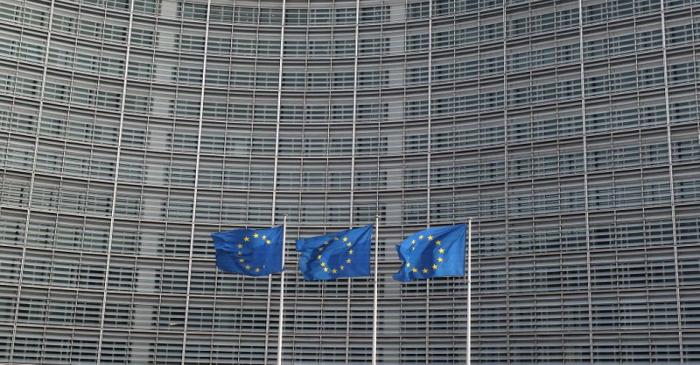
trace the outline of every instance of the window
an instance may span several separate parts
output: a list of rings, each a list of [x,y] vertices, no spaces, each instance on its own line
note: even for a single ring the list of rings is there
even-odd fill
[[[360,23],[379,23],[388,21],[390,13],[389,12],[390,8],[387,4],[383,6],[363,7],[360,14]]]
[[[178,2],[178,16],[184,19],[199,20],[206,20],[207,16],[207,4],[196,3],[182,2]]]
[[[407,18],[410,19],[416,19],[427,18],[430,14],[430,2],[425,1],[421,2],[417,2],[409,3],[408,5]],[[441,13],[438,11],[436,11],[436,15],[439,15]],[[436,3],[436,9],[438,6]]]

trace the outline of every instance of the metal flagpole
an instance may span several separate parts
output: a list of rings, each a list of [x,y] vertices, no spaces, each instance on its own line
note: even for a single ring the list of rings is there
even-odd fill
[[[285,257],[286,229],[287,231],[287,216],[285,213],[283,223],[283,232],[282,253],[282,257],[281,261],[282,265],[282,270],[280,278],[281,282],[280,285],[280,301],[279,312],[278,335],[278,342],[277,361],[277,365],[281,365],[282,363],[283,330],[284,312],[284,297],[285,275],[284,267]]]
[[[472,307],[471,300],[471,292],[472,282],[471,278],[472,268],[472,251],[471,247],[472,239],[472,218],[469,218],[468,223],[467,256],[468,254],[467,273],[467,319],[466,350],[466,364],[471,365],[471,311]]]
[[[379,238],[379,215],[376,215],[375,228],[374,262],[374,284],[373,307],[373,319],[372,342],[372,365],[377,365],[377,327],[378,305],[378,256],[379,244],[378,246]]]

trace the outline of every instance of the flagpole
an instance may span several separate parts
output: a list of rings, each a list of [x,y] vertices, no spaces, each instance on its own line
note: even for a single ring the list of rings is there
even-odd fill
[[[471,278],[472,270],[472,251],[471,247],[472,239],[472,218],[469,218],[468,223],[468,229],[467,252],[468,256],[467,271],[467,318],[466,349],[466,365],[471,365],[471,311],[472,307],[471,300],[471,292],[472,282]]]
[[[373,318],[372,341],[372,365],[377,365],[377,327],[378,305],[378,258],[379,244],[378,246],[379,238],[379,215],[376,215],[375,228],[374,262],[374,284],[373,307]]]
[[[282,356],[283,334],[284,308],[284,298],[285,276],[284,266],[285,258],[286,228],[287,230],[287,216],[285,213],[283,223],[283,230],[282,251],[282,255],[281,262],[282,270],[280,278],[281,281],[280,286],[280,301],[279,312],[278,335],[278,342],[277,361],[277,365],[282,365]]]

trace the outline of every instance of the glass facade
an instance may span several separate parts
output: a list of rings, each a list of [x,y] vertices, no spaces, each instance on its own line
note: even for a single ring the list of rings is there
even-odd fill
[[[549,363],[699,363],[700,355],[700,119],[698,112],[700,2],[683,0],[0,0],[0,363],[85,364],[259,364],[276,362],[280,278],[246,278],[216,272],[209,232],[241,226],[263,227],[279,223],[289,214],[283,355],[285,364],[370,363],[373,282],[368,278],[323,283],[302,281],[292,243],[297,238],[370,223],[380,214],[378,359],[383,364],[457,364],[466,361],[466,278],[447,278],[401,285],[390,277],[400,267],[394,247],[406,234],[430,225],[461,223],[474,216],[472,360],[480,364]]]

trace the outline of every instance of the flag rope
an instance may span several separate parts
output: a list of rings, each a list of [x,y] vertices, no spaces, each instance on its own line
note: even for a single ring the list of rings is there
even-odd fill
[[[373,307],[373,319],[372,342],[372,365],[377,365],[377,328],[378,306],[378,266],[379,234],[379,216],[377,214],[375,224],[374,266],[374,284]]]
[[[283,334],[284,310],[284,300],[285,278],[285,273],[284,269],[285,257],[286,232],[287,228],[287,216],[285,213],[283,223],[282,253],[281,263],[282,269],[280,279],[280,301],[279,312],[278,335],[278,342],[277,361],[277,365],[282,365],[282,356]]]
[[[471,278],[472,266],[472,252],[471,248],[472,238],[472,218],[469,218],[468,222],[467,245],[467,253],[468,257],[467,270],[467,318],[466,349],[466,365],[471,365],[471,311],[472,307],[471,302],[471,296],[472,282]]]

